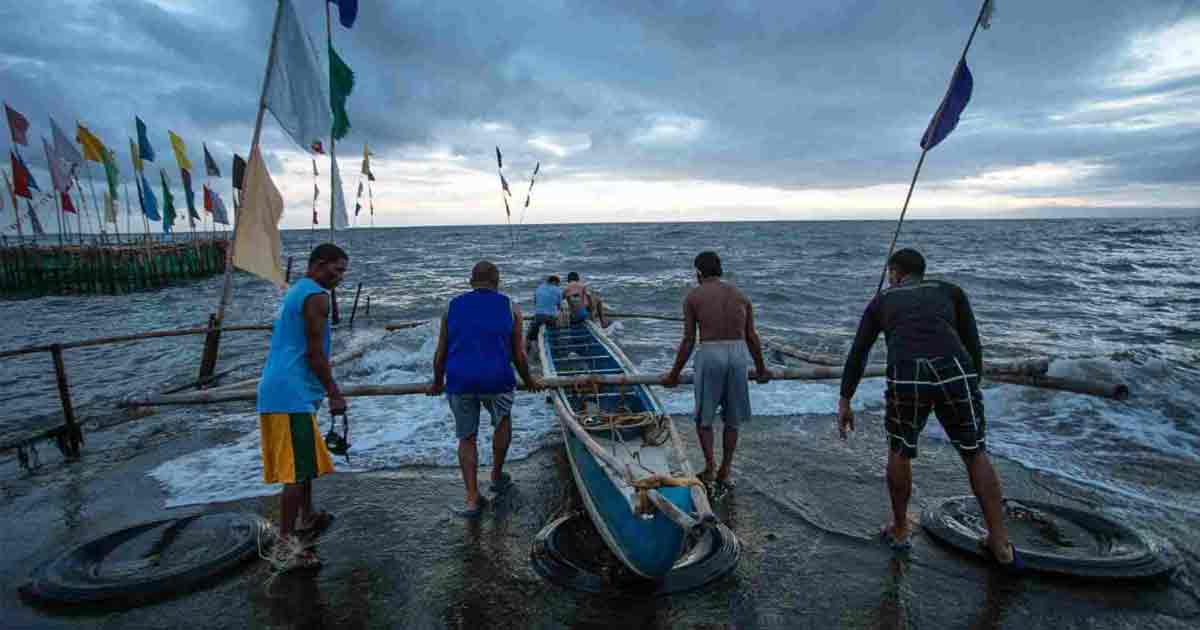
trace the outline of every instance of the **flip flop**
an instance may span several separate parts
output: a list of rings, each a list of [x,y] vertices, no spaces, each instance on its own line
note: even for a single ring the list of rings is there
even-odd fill
[[[321,535],[335,520],[335,515],[326,511],[322,510],[313,514],[307,524],[295,528],[297,534],[305,536],[314,537]]]
[[[911,532],[902,540],[898,540],[892,536],[889,525],[884,525],[879,532],[879,537],[880,541],[887,545],[895,552],[906,552],[912,550]]]
[[[1021,572],[1025,569],[1024,563],[1015,546],[1009,543],[1009,548],[1012,552],[1012,561],[1006,563],[1001,561],[994,553],[986,541],[981,540],[979,544],[986,558],[998,568],[1007,573],[1014,574]]]
[[[505,472],[501,473],[500,480],[491,481],[490,490],[493,494],[499,495],[504,493],[510,489],[514,485],[511,476]]]
[[[481,516],[490,502],[485,496],[481,495],[475,508],[463,508],[454,510],[455,515],[467,519],[475,519]]]

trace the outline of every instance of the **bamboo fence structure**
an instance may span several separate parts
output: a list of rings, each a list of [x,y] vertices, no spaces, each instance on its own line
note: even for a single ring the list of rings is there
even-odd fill
[[[203,278],[222,273],[225,266],[225,252],[228,242],[219,239],[180,242],[108,245],[75,245],[53,246],[24,245],[0,247],[0,295],[10,297],[27,297],[45,295],[124,294],[136,291],[158,289],[169,285]]]

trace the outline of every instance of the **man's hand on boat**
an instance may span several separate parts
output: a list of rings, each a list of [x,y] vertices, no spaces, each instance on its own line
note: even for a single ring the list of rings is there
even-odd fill
[[[429,389],[426,395],[433,396],[439,396],[443,393],[444,389],[444,382],[439,382],[436,378],[431,384]]]
[[[854,432],[854,423],[855,417],[848,398],[840,397],[838,407],[838,425],[839,433],[842,439],[846,439],[849,433]]]
[[[546,388],[541,379],[537,377],[531,377],[529,380],[525,381],[525,389],[530,392],[539,392]]]
[[[672,370],[672,371],[662,378],[661,384],[665,387],[670,388],[676,387],[679,383],[680,377],[680,372]]]

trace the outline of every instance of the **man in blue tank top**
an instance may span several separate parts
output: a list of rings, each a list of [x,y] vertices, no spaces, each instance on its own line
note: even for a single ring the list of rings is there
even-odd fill
[[[282,483],[280,534],[271,561],[278,569],[316,568],[321,561],[299,538],[317,535],[330,523],[331,515],[313,510],[311,480],[334,470],[332,459],[317,426],[316,413],[324,399],[328,397],[331,414],[345,414],[347,404],[334,380],[329,358],[331,345],[330,292],[340,282],[348,267],[348,255],[340,247],[327,243],[315,248],[310,256],[306,275],[291,286],[285,296],[274,326],[269,352],[258,387],[257,410],[259,414],[264,477],[266,483]]]
[[[511,410],[516,382],[513,372],[514,365],[530,391],[541,390],[541,382],[530,375],[522,339],[521,313],[516,304],[499,291],[499,270],[492,262],[482,261],[473,266],[470,291],[453,299],[442,319],[438,345],[434,361],[434,375],[430,395],[438,395],[445,391],[456,425],[459,462],[466,490],[466,507],[457,514],[467,518],[478,518],[489,501],[478,492],[476,440],[482,407],[488,411],[494,429],[493,448],[492,492],[500,495],[513,483],[503,467],[511,439]]]
[[[527,345],[531,347],[537,340],[538,335],[542,326],[556,326],[560,303],[564,297],[560,286],[560,278],[556,275],[551,275],[535,290],[534,297],[535,308],[534,317],[527,336]]]

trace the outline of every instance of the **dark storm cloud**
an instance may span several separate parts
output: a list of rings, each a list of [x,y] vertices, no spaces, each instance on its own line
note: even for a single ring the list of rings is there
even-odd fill
[[[972,2],[819,1],[800,3],[721,3],[624,1],[543,3],[364,2],[353,30],[334,27],[335,44],[358,77],[350,103],[352,146],[368,138],[379,156],[435,146],[460,152],[481,169],[490,168],[491,145],[503,142],[511,162],[549,161],[562,178],[599,173],[642,179],[696,178],[791,188],[831,188],[906,182],[919,151],[917,142],[944,89],[979,5]],[[1200,76],[1136,85],[1115,80],[1144,71],[1129,54],[1135,38],[1200,16],[1197,2],[1000,1],[993,29],[979,32],[969,58],[976,80],[975,94],[957,132],[931,155],[927,176],[944,182],[992,170],[1037,163],[1082,162],[1098,165],[1095,190],[1138,184],[1195,185],[1199,177],[1200,121],[1185,114],[1200,105]],[[166,129],[183,134],[196,162],[204,139],[223,165],[249,142],[274,3],[240,0],[163,2],[58,0],[39,4],[7,3],[0,10],[0,96],[32,118],[35,136],[47,133],[47,113],[64,125],[83,119],[127,160],[126,148],[135,112],[150,124],[157,150],[170,162]],[[323,49],[323,13],[315,1],[295,2],[319,49]],[[561,158],[527,141],[536,138],[586,138],[587,144]],[[291,150],[279,132],[267,132],[272,151]],[[1095,107],[1135,96],[1151,100],[1126,107]],[[480,130],[485,122],[504,126],[493,137]]]

